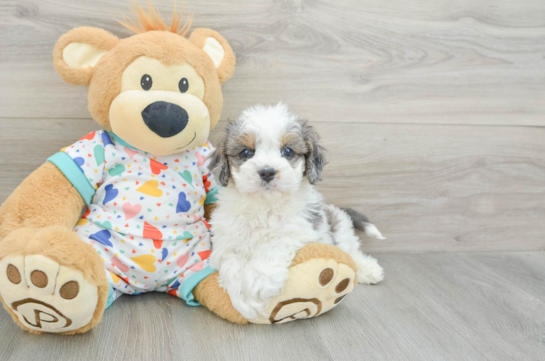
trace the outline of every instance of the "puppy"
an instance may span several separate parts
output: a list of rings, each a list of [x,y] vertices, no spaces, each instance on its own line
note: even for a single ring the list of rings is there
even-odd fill
[[[351,256],[357,265],[359,283],[374,284],[383,280],[383,270],[375,259],[359,251],[359,238],[355,235],[354,227],[383,240],[380,231],[362,215],[353,210],[344,210],[332,205],[325,205],[322,197],[314,186],[319,180],[326,161],[323,147],[318,143],[319,137],[313,128],[290,112],[287,106],[280,103],[274,107],[258,106],[247,109],[235,123],[229,123],[222,138],[215,151],[210,154],[209,168],[223,188],[219,191],[217,206],[211,217],[213,251],[211,257],[211,266],[219,271],[221,285],[229,295],[235,308],[247,319],[254,319],[266,309],[268,301],[279,294],[289,275],[288,269],[296,253],[307,244],[313,242],[336,245]]]

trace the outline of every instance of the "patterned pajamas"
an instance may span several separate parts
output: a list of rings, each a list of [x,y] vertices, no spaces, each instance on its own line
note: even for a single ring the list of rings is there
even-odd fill
[[[103,131],[95,131],[48,159],[65,174],[87,203],[87,208],[74,230],[83,241],[93,246],[102,258],[108,281],[112,287],[109,295],[108,306],[122,294],[137,294],[154,291],[167,292],[182,298],[190,305],[199,305],[193,298],[191,291],[203,279],[214,271],[208,266],[211,250],[210,227],[204,218],[204,204],[214,203],[218,187],[207,167],[205,158],[213,149],[209,142],[200,146],[175,155],[156,157],[132,147],[114,134]]]

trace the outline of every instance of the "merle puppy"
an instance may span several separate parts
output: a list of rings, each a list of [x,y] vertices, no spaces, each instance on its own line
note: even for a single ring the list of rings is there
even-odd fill
[[[369,235],[383,240],[380,231],[362,215],[351,209],[343,210],[333,205],[326,205],[314,185],[320,180],[322,169],[326,163],[324,149],[319,143],[319,137],[313,128],[290,112],[286,105],[280,103],[274,107],[256,106],[245,110],[237,121],[228,125],[222,139],[217,148],[210,156],[209,168],[223,187],[219,192],[217,206],[211,217],[213,250],[210,264],[219,271],[221,285],[229,295],[235,308],[247,319],[253,319],[266,308],[268,301],[279,294],[289,275],[288,268],[295,254],[308,243],[315,242],[336,245],[352,257],[358,269],[357,275],[360,283],[375,284],[383,280],[383,270],[377,260],[359,251],[359,238],[355,235],[354,226]]]

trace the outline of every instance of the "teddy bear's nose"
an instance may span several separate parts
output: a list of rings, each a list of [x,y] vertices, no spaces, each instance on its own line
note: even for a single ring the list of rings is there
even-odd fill
[[[161,101],[157,101],[150,104],[141,112],[144,121],[148,128],[161,137],[165,138],[174,136],[184,130],[188,122],[188,113],[181,107],[172,103]]]

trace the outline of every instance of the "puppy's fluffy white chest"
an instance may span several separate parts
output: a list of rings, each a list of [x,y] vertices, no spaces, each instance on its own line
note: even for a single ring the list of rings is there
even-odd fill
[[[232,185],[222,189],[219,194],[218,208],[214,210],[214,219],[212,231],[214,235],[213,240],[214,251],[211,260],[212,266],[219,268],[226,254],[234,252],[246,260],[250,259],[275,258],[277,263],[288,264],[298,249],[311,242],[324,242],[323,237],[324,233],[315,231],[313,224],[309,221],[308,206],[309,200],[318,196],[308,183],[301,185],[300,191],[290,196],[266,198],[242,194]]]

